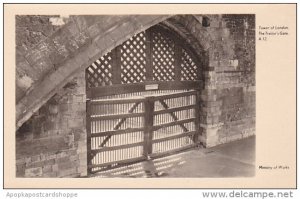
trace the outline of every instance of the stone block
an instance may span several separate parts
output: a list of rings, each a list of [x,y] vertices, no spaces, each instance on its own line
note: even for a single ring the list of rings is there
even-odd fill
[[[215,146],[219,144],[219,140],[218,135],[213,135],[215,136],[207,136],[206,140],[205,145],[207,148]]]
[[[25,169],[25,177],[41,177],[43,173],[42,172],[42,167],[37,167],[39,168],[33,168]]]
[[[27,168],[31,168],[44,167],[46,165],[53,165],[55,162],[55,160],[53,159],[49,160],[42,161],[36,162],[34,162],[27,164]]]
[[[112,49],[114,42],[114,41],[110,39],[111,40],[108,40],[108,36],[100,35],[95,38],[93,43],[95,43],[98,47],[99,49],[102,53],[99,57],[103,56],[105,53],[106,52],[107,52],[111,49]]]
[[[85,124],[83,124],[83,119],[81,118],[74,118],[72,119],[68,119],[68,127],[71,128],[81,127]]]
[[[46,156],[46,160],[56,159],[54,158],[56,158],[56,154],[50,154]]]
[[[227,143],[227,137],[223,137],[219,138],[218,144],[219,143],[220,144],[224,144]]]
[[[57,158],[60,158],[68,156],[68,153],[66,151],[62,151],[62,152],[57,153]]]
[[[66,153],[68,153],[68,156],[73,156],[77,154],[76,148],[71,150],[70,150]]]
[[[132,21],[124,21],[118,26],[117,26],[112,30],[108,33],[110,37],[111,38],[115,41],[116,41],[117,44],[121,44],[122,42],[128,40],[126,39],[130,39],[136,30],[136,27],[130,22]]]
[[[34,70],[36,75],[36,78],[39,79],[43,77],[52,69],[53,65],[51,61],[51,60],[46,57],[42,58],[44,59],[40,59],[32,65],[32,70]]]
[[[84,46],[88,43],[90,44],[91,43],[91,39],[89,35],[85,32],[81,32],[81,33],[75,36],[74,35],[74,40],[76,43],[78,47],[79,48],[83,47]],[[73,44],[71,45],[75,45],[75,43]]]
[[[53,166],[52,164],[52,171],[58,171],[58,164],[54,164]]]
[[[61,157],[56,159],[55,162],[55,163],[60,164],[61,163],[65,163],[70,161],[70,157],[68,156],[64,156],[66,157]]]
[[[23,174],[24,176],[25,172],[26,164],[24,163],[22,164],[17,164],[16,166],[16,170],[17,174],[18,172]]]
[[[88,46],[85,52],[88,57],[90,62],[94,62],[97,59],[103,55],[99,55],[104,51],[99,47],[96,45],[98,44],[92,44]]]
[[[21,165],[26,163],[25,158],[25,157],[21,158],[16,158],[16,165]]]
[[[70,161],[74,161],[79,159],[79,155],[74,155],[70,156]]]
[[[33,79],[25,74],[26,75],[21,76],[17,75],[16,82],[16,86],[25,91],[30,88],[33,83]]]
[[[84,163],[86,161],[87,157],[86,149],[84,150],[83,151],[83,152],[78,153],[78,156],[79,160],[83,161]]]
[[[58,173],[58,177],[71,177],[71,175],[77,174],[77,170],[74,166],[74,168],[71,168],[63,170],[59,170]]]
[[[77,171],[80,175],[82,177],[87,176],[87,167],[79,167]]]
[[[68,162],[60,163],[58,163],[58,171],[63,171],[71,168],[75,166],[74,165],[73,166],[69,160]]]
[[[73,103],[78,103],[75,105],[79,106],[77,105],[81,106],[80,105],[82,106],[84,101],[83,102],[83,98],[82,95],[73,95],[72,98]]]
[[[243,137],[241,133],[239,134],[232,135],[227,137],[227,142],[230,142],[242,139],[242,137]]]
[[[65,27],[61,27],[65,30],[64,31],[68,32],[69,35],[73,37],[79,34],[80,32],[80,31],[76,23],[73,19],[73,17],[69,19],[72,19],[65,25],[63,26]]]
[[[214,137],[212,136],[217,136],[218,134],[218,132],[219,128],[217,127],[213,127],[215,128],[209,128],[205,129],[205,131],[207,138]]]
[[[87,32],[91,38],[94,38],[99,35],[102,35],[104,32],[100,27],[98,23],[96,24],[94,24],[87,28]]]
[[[235,68],[236,69],[239,64],[238,60],[236,58],[235,60],[231,60],[229,61],[230,65],[231,66]]]
[[[48,172],[43,174],[43,177],[46,178],[54,178],[58,177],[58,173],[55,171],[51,171],[53,172]]]
[[[19,177],[25,177],[25,168],[21,170],[16,170],[16,175],[17,179]]]
[[[44,165],[42,168],[43,176],[47,173],[53,172],[52,171],[52,165]]]
[[[40,155],[36,155],[31,157],[31,162],[35,162],[40,161]]]
[[[34,65],[35,64],[40,60],[42,60],[49,56],[55,49],[53,44],[51,40],[47,39],[47,40],[41,42],[33,49],[29,51],[28,52],[25,56],[26,59],[30,65]]]

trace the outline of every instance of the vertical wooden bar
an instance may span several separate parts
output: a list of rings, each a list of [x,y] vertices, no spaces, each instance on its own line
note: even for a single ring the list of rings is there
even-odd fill
[[[146,39],[146,81],[152,81],[153,79],[153,70],[152,53],[152,35],[150,30],[149,29],[145,31],[146,35],[145,33]]]
[[[198,144],[199,145],[200,145],[200,141],[199,138],[201,134],[200,133],[200,107],[201,103],[200,98],[200,91],[197,91],[196,96],[195,95],[196,99],[196,100],[195,104],[196,102],[195,115],[196,120],[195,122],[196,134],[194,136],[194,143]]]
[[[87,139],[87,172],[89,175],[92,171],[90,166],[92,165],[92,159],[93,157],[91,151],[91,122],[90,117],[91,111],[91,103],[90,99],[87,99],[86,104],[86,123]]]
[[[146,97],[146,99],[144,103],[145,109],[144,128],[145,128],[144,133],[144,142],[143,155],[148,158],[149,156],[152,152],[152,148],[153,130],[154,110],[154,97]]]
[[[121,46],[117,46],[112,52],[112,58],[111,62],[112,66],[112,83],[115,84],[121,84]]]
[[[174,65],[175,69],[175,81],[180,81],[181,77],[181,64],[182,50],[181,46],[177,44],[175,44],[175,62],[174,60],[175,67]]]

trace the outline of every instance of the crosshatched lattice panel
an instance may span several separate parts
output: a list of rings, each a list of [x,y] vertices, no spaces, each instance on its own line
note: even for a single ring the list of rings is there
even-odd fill
[[[199,79],[198,74],[198,69],[197,71],[198,66],[196,64],[193,60],[192,58],[185,49],[182,49],[181,64],[181,80],[197,80]]]
[[[123,84],[128,83],[134,83],[141,82],[145,81],[146,77],[146,39],[145,32],[141,32],[128,40],[125,42],[120,46],[121,56],[121,81]]]
[[[175,64],[174,66],[175,58],[175,45],[174,41],[163,34],[156,31],[152,33],[152,50],[153,72],[153,76],[154,80],[159,81],[167,81],[174,80],[175,78]]]
[[[87,87],[90,88],[95,87],[112,85],[112,67],[111,63],[112,59],[111,53],[108,53],[102,57],[89,66],[86,70]]]

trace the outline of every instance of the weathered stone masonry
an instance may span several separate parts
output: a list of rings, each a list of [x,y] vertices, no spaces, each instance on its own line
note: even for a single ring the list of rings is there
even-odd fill
[[[86,131],[85,124],[86,120],[85,116],[86,112],[86,101],[84,72],[80,72],[72,81],[67,84],[54,96],[44,105],[20,128],[16,138],[16,158],[17,176],[34,177],[74,177],[85,176],[87,171],[86,160],[87,155],[86,148]]]
[[[86,175],[86,141],[85,118],[86,117],[84,68],[108,51],[129,38],[134,34],[162,21],[168,25],[177,29],[202,59],[203,63],[203,78],[204,86],[201,96],[201,139],[204,146],[208,147],[247,137],[255,134],[255,15],[187,15],[185,16],[177,16],[167,19],[169,16],[112,16],[72,16],[66,19],[55,16],[17,16],[16,21],[17,36],[16,71],[16,81],[17,127],[19,127],[16,138],[16,157],[17,177],[77,177]],[[53,18],[59,20],[62,25],[53,24]]]
[[[250,136],[255,133],[255,15],[207,15],[193,16],[190,15],[186,16],[175,16],[176,23],[184,26],[189,35],[187,38],[191,45],[199,52],[204,51],[198,56],[202,57],[204,64],[203,70],[204,88],[201,96],[202,100],[201,109],[201,121],[202,135],[201,139],[203,144],[207,147],[213,146]],[[201,46],[201,48],[194,44],[196,39]]]

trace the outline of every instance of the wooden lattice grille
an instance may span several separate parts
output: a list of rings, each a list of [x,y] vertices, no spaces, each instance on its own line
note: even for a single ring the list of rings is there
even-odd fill
[[[188,47],[185,42],[164,29],[154,27],[137,34],[120,45],[113,50],[97,60],[86,69],[87,90],[98,87],[108,86],[122,84],[146,83],[152,81],[171,83],[170,81],[199,81],[200,63],[198,59]]]
[[[122,44],[120,48],[121,54],[121,83],[134,83],[141,82],[145,81],[146,77],[146,39],[145,32],[141,32],[128,40]]]
[[[192,58],[187,52],[185,49],[182,49],[181,64],[181,80],[190,80],[190,81],[194,80],[198,80],[198,67]]]
[[[154,80],[159,81],[166,81],[175,80],[175,42],[170,38],[163,34],[159,32],[154,31],[152,34],[152,41],[153,47],[152,51],[153,67],[153,76]]]
[[[112,67],[111,63],[112,61],[112,57],[111,53],[108,53],[102,57],[89,66],[86,70],[87,87],[90,88],[95,87],[112,85]]]

